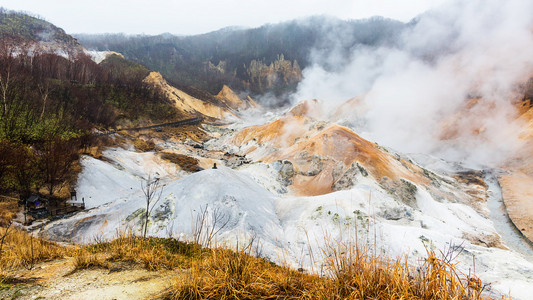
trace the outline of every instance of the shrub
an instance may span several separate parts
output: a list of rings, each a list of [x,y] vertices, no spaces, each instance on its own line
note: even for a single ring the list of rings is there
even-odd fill
[[[140,151],[143,152],[153,151],[155,148],[155,144],[153,141],[149,140],[148,141],[143,139],[136,139],[134,142],[134,147]]]

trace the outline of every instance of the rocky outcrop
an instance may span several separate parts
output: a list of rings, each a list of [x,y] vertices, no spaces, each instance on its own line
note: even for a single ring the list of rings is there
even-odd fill
[[[341,176],[338,176],[338,178],[335,182],[332,187],[333,191],[346,190],[352,188],[357,182],[357,175],[361,174],[360,168],[362,168],[357,164],[359,163],[354,162],[348,169],[344,171]],[[340,170],[344,169],[342,163],[340,166]]]
[[[392,181],[387,177],[383,177],[380,183],[381,187],[385,190],[389,192],[394,198],[399,200],[413,208],[417,208],[416,198],[416,194],[418,189],[416,185],[404,179],[400,179],[399,181]]]
[[[257,105],[253,99],[248,96],[247,98],[243,99],[236,94],[231,88],[226,85],[224,85],[222,89],[216,97],[222,102],[226,104],[229,107],[235,110],[245,109],[257,107]]]
[[[292,108],[286,115],[298,116],[302,116],[309,117],[317,119],[324,119],[325,115],[324,114],[324,108],[321,102],[315,99],[311,100],[308,100],[300,102]]]
[[[281,88],[297,84],[302,78],[302,72],[297,61],[291,62],[290,60],[286,60],[283,54],[280,54],[275,61],[267,65],[261,60],[252,60],[246,70],[249,80],[250,88],[257,93],[264,93],[274,87],[279,87]]]
[[[293,179],[296,174],[296,172],[292,163],[292,162],[285,160],[280,160],[273,163],[273,167],[278,171],[280,180],[285,186],[288,186],[292,184]]]
[[[222,60],[216,65],[215,65],[210,61],[208,61],[204,62],[204,67],[206,72],[212,72],[221,74],[225,74],[226,73],[227,63],[226,61]]]

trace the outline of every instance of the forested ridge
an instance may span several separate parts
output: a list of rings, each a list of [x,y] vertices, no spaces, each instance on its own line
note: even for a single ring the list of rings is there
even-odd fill
[[[79,34],[75,35],[83,46],[89,49],[118,51],[123,54],[126,58],[142,64],[153,70],[160,72],[174,85],[183,89],[187,86],[193,86],[216,94],[225,84],[236,90],[246,91],[254,95],[261,95],[269,92],[279,96],[294,90],[301,79],[301,70],[315,62],[313,56],[318,52],[328,53],[335,50],[340,57],[348,58],[354,48],[364,46],[372,47],[386,44],[395,45],[399,34],[408,24],[379,17],[355,21],[347,21],[321,16],[275,24],[270,24],[251,29],[227,28],[205,34],[190,36],[178,36],[167,34],[154,36],[114,34],[94,35]],[[341,33],[343,39],[340,43],[337,38],[330,36],[332,32]],[[324,61],[324,67],[331,67]]]
[[[161,94],[143,83],[143,79],[151,72],[142,65],[128,61],[117,55],[111,55],[99,64],[82,52],[74,51],[57,53],[42,45],[42,40],[33,39],[35,31],[43,27],[34,25],[46,22],[34,17],[17,17],[17,19],[26,18],[21,28],[7,26],[14,23],[5,22],[7,14],[11,19],[13,13],[2,11],[0,20],[0,24],[9,24],[1,28],[0,49],[0,193],[23,194],[45,188],[50,195],[72,174],[72,168],[81,150],[90,146],[95,140],[90,131],[94,128],[106,129],[114,127],[122,121],[147,123],[179,120],[181,116]],[[59,48],[71,46],[74,39],[67,39]],[[56,36],[52,30],[51,35]]]

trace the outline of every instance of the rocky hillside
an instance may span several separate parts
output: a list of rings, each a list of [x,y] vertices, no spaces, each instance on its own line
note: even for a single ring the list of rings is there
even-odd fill
[[[0,9],[0,38],[4,39],[11,38],[15,38],[24,41],[36,41],[42,49],[52,52],[62,52],[62,54],[74,56],[84,50],[75,38],[68,34],[62,29],[40,18],[21,13]]]
[[[200,116],[206,117],[212,120],[222,119],[234,113],[239,109],[253,107],[254,103],[252,99],[241,100],[229,87],[225,86],[217,96],[201,99],[196,98],[168,84],[159,72],[151,72],[142,82],[162,94],[167,100],[171,102],[174,106],[182,115],[187,117]]]

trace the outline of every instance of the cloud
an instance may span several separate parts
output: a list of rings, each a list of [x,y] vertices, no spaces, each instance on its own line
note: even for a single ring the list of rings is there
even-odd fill
[[[406,21],[424,10],[446,0],[415,0],[405,1],[383,0],[275,0],[271,1],[257,0],[244,1],[232,0],[223,1],[215,0],[180,1],[158,0],[153,1],[133,0],[98,0],[88,1],[54,0],[50,1],[34,0],[2,0],[1,5],[9,9],[29,11],[41,15],[58,26],[62,27],[69,33],[98,33],[121,32],[131,34],[160,34],[166,32],[177,34],[197,34],[215,30],[229,26],[242,26],[257,27],[267,23],[274,23],[314,15],[331,15],[344,19],[357,19],[380,15]]]
[[[505,1],[493,0],[452,1],[422,15],[402,33],[398,45],[375,48],[361,46],[352,52],[348,61],[339,57],[337,51],[332,51],[323,57],[315,57],[315,64],[303,71],[304,78],[293,99],[320,99],[335,107],[347,99],[364,94],[364,100],[369,109],[361,116],[366,122],[351,120],[353,124],[366,124],[356,129],[371,139],[404,152],[423,152],[441,156],[448,159],[467,161],[475,164],[492,165],[500,163],[519,147],[517,124],[513,122],[515,110],[511,102],[519,96],[518,85],[526,81],[533,73],[533,56],[530,51],[533,47],[533,3],[529,1],[511,0]],[[342,62],[332,71],[326,71],[324,62]],[[481,99],[476,106],[474,98]]]

